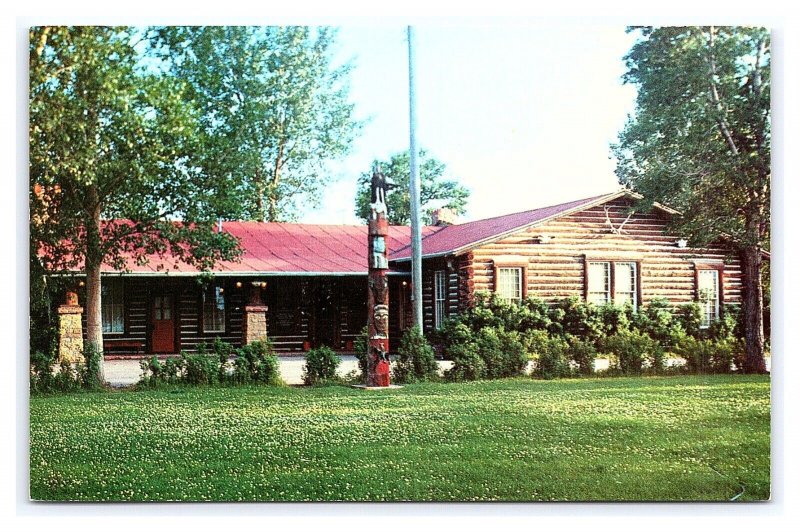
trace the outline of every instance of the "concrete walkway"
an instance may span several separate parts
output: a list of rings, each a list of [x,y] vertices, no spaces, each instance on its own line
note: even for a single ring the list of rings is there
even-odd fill
[[[111,386],[116,387],[130,386],[139,382],[141,371],[138,360],[107,360],[104,364],[105,377]],[[302,375],[305,359],[301,356],[279,356],[280,371],[281,377],[286,383],[291,385],[302,384]],[[341,355],[342,362],[337,371],[337,375],[344,376],[352,371],[358,372],[358,363],[356,357],[351,355]],[[608,369],[609,364],[608,359],[595,359],[595,371]],[[452,361],[438,361],[440,374],[452,366]],[[681,359],[667,359],[667,366],[684,364]],[[768,356],[766,360],[768,372],[771,365],[771,360]],[[531,364],[526,370],[531,371]]]
[[[108,360],[104,362],[104,370],[106,379],[112,387],[119,387],[132,385],[140,381],[141,371],[138,360]],[[281,377],[287,384],[302,384],[302,376],[305,359],[301,356],[279,356],[280,371]],[[358,363],[356,357],[351,355],[341,356],[342,362],[337,370],[338,375],[343,376],[352,371],[358,372]],[[440,372],[452,366],[452,361],[439,361]]]

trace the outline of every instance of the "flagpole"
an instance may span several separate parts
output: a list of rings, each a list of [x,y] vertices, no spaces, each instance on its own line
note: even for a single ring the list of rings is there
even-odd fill
[[[423,331],[422,288],[421,243],[420,210],[420,181],[418,163],[418,151],[416,139],[416,94],[414,69],[415,63],[415,56],[414,29],[409,25],[407,29],[408,51],[409,85],[409,113],[410,135],[410,165],[411,237],[412,259],[412,295],[413,322]]]

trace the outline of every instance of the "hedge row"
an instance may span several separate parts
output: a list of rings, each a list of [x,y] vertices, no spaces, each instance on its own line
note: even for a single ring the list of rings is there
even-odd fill
[[[742,365],[744,353],[736,307],[725,307],[720,319],[701,330],[701,310],[698,304],[687,304],[673,311],[666,301],[657,299],[637,311],[630,306],[594,305],[573,297],[562,300],[552,306],[532,297],[517,304],[506,303],[493,296],[480,294],[472,308],[447,322],[433,337],[444,357],[453,361],[453,368],[445,375],[452,380],[489,379],[523,374],[528,360],[534,360],[533,376],[541,378],[552,378],[593,374],[595,360],[601,353],[610,359],[609,374],[632,375],[663,372],[668,353],[686,359],[686,370],[694,372],[727,372]]]

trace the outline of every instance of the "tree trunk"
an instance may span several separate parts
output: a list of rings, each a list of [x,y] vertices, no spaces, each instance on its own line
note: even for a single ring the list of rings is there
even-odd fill
[[[256,208],[258,221],[265,222],[266,220],[266,213],[264,205],[264,179],[260,167],[257,167],[255,173],[256,195]]]
[[[92,185],[88,192],[90,202],[93,206],[87,220],[86,229],[87,233],[86,238],[87,243],[85,264],[86,278],[86,302],[85,306],[87,329],[87,348],[96,350],[100,357],[100,362],[98,376],[99,382],[104,382],[104,373],[102,352],[103,346],[101,300],[101,281],[102,247],[100,228],[100,211],[97,188]]]
[[[743,307],[744,317],[743,321],[746,349],[744,368],[744,373],[766,373],[766,366],[764,356],[763,291],[761,276],[762,251],[758,245],[750,245],[743,251],[744,297]]]

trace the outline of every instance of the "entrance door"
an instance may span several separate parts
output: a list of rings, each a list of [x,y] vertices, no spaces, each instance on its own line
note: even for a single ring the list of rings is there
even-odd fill
[[[174,298],[172,294],[161,294],[153,297],[152,304],[152,351],[155,353],[175,353],[175,333],[174,310]]]

